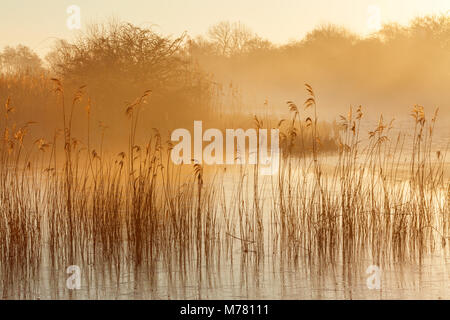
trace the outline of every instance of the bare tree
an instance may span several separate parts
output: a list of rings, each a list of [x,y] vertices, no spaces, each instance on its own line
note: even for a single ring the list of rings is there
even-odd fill
[[[223,21],[211,27],[208,31],[208,36],[215,45],[219,54],[227,55],[230,49],[231,43],[232,34],[231,27],[232,29],[230,22]]]
[[[239,22],[235,22],[237,23],[233,23],[232,32],[232,48],[232,54],[239,54],[245,52],[247,43],[251,40],[255,38],[255,36],[251,30],[246,26]]]
[[[91,25],[86,33],[82,33],[76,41],[69,43],[65,41],[59,41],[52,52],[46,58],[56,75],[67,80],[71,79],[95,86],[94,82],[101,84],[116,84],[126,82],[130,85],[137,84],[151,86],[154,90],[167,88],[171,81],[176,81],[184,68],[185,62],[181,56],[181,49],[186,35],[173,39],[159,35],[150,29],[137,27],[128,23],[111,22],[106,24]]]
[[[217,53],[224,56],[230,56],[240,54],[245,52],[247,43],[251,40],[255,38],[254,33],[246,26],[240,22],[231,23],[226,21],[223,21],[209,28],[208,35],[209,39],[212,41],[216,48]]]
[[[0,70],[6,73],[37,73],[42,71],[42,61],[39,56],[28,47],[21,45],[14,47],[6,46],[3,51],[0,55],[1,66]]]
[[[81,84],[86,86],[85,91],[98,113],[98,117],[104,117],[106,109],[109,119],[121,119],[123,105],[130,102],[147,90],[152,90],[151,100],[153,106],[159,106],[151,109],[153,121],[162,121],[164,115],[171,113],[174,118],[184,119],[193,113],[193,108],[199,109],[207,106],[208,92],[207,86],[209,82],[204,81],[203,74],[188,58],[188,54],[185,49],[187,40],[185,34],[175,38],[158,34],[150,28],[135,26],[129,23],[112,21],[108,23],[91,25],[86,31],[80,33],[74,41],[59,41],[47,59],[56,78],[63,80],[65,87],[75,91]]]

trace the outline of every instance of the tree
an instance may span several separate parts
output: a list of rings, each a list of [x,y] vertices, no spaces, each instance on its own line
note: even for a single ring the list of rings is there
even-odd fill
[[[211,41],[214,45],[216,49],[216,53],[225,56],[231,56],[241,54],[245,52],[247,48],[247,44],[252,40],[256,38],[255,34],[246,26],[239,22],[232,23],[225,21],[223,21],[211,27],[208,31],[208,36]]]
[[[303,41],[305,44],[314,45],[321,45],[330,46],[334,45],[345,46],[350,45],[360,39],[359,37],[346,29],[332,24],[327,24],[319,27],[308,33]]]
[[[75,91],[81,86],[85,86],[84,92],[89,98],[95,108],[92,109],[92,117],[113,122],[123,117],[123,106],[133,102],[138,97],[148,90],[152,91],[150,100],[152,105],[150,113],[140,112],[141,117],[147,115],[154,124],[161,122],[171,114],[172,119],[186,119],[194,114],[193,109],[199,110],[207,105],[209,97],[207,87],[208,83],[201,72],[189,60],[185,49],[186,39],[185,33],[176,38],[160,35],[149,28],[136,26],[132,24],[112,21],[108,23],[91,25],[86,31],[80,33],[74,41],[58,41],[55,45],[54,49],[47,57],[53,75],[64,83],[65,92]],[[120,128],[116,127],[116,134],[120,135]]]
[[[274,46],[270,41],[263,39],[259,36],[255,36],[255,37],[246,42],[246,50],[250,52],[257,52],[266,51],[274,48]]]
[[[228,22],[221,22],[211,27],[208,31],[208,36],[215,46],[219,54],[224,55],[228,55],[231,45],[231,24]]]
[[[47,60],[58,77],[91,85],[97,82],[108,85],[128,83],[130,85],[137,84],[150,86],[155,90],[164,88],[173,80],[177,80],[185,65],[181,55],[181,49],[185,36],[183,35],[175,39],[161,36],[157,34],[150,29],[137,27],[129,23],[122,23],[112,22],[104,25],[91,25],[86,33],[79,36],[77,40],[71,43],[64,41],[59,41],[52,52],[47,56]]]
[[[43,70],[42,65],[42,61],[39,56],[28,47],[21,45],[14,47],[6,46],[3,51],[0,55],[1,66],[0,71],[7,73],[38,73]]]

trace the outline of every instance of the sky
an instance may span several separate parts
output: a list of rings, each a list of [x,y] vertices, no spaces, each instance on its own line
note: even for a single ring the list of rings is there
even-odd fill
[[[396,22],[404,24],[417,16],[450,12],[450,0],[293,0],[116,0],[0,0],[0,49],[7,45],[25,44],[42,56],[51,49],[54,40],[62,38],[69,39],[80,30],[67,28],[67,20],[72,16],[67,10],[72,4],[80,8],[81,32],[88,23],[103,22],[112,17],[141,26],[154,26],[155,30],[166,35],[179,35],[185,31],[192,36],[204,34],[210,26],[220,21],[241,21],[262,37],[279,44],[301,38],[309,31],[318,25],[330,23],[341,25],[359,34],[368,34],[376,29],[381,23]]]

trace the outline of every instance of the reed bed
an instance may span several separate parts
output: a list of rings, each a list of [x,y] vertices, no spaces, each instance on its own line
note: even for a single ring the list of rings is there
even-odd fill
[[[437,249],[448,250],[450,185],[445,173],[446,150],[432,150],[432,142],[437,113],[429,121],[422,107],[416,106],[412,112],[414,132],[411,136],[400,134],[396,137],[391,134],[392,123],[388,123],[381,117],[378,126],[368,133],[361,130],[362,108],[352,109],[346,117],[342,116],[336,140],[337,152],[326,156],[321,155],[322,144],[317,113],[316,97],[311,86],[306,85],[308,96],[303,109],[290,100],[287,104],[293,118],[280,121],[282,153],[280,171],[270,178],[259,176],[259,165],[234,168],[175,165],[170,161],[171,142],[165,142],[157,129],[144,145],[136,142],[140,109],[151,99],[151,90],[123,108],[129,143],[126,151],[111,156],[103,147],[97,150],[91,145],[90,106],[86,108],[87,142],[78,141],[72,134],[73,113],[84,98],[84,87],[80,87],[70,103],[65,101],[63,84],[54,78],[55,91],[59,101],[63,129],[55,132],[53,140],[35,139],[29,134],[31,122],[21,127],[9,123],[10,103],[6,102],[1,149],[0,183],[0,261],[3,297],[38,297],[42,292],[31,285],[49,277],[54,297],[59,297],[68,265],[79,265],[86,271],[83,284],[87,288],[103,288],[106,282],[111,286],[108,290],[119,294],[121,286],[132,284],[135,291],[143,282],[155,289],[160,284],[159,273],[164,272],[167,287],[181,287],[189,279],[196,279],[199,298],[203,288],[218,285],[216,275],[240,259],[242,274],[251,269],[256,273],[264,261],[302,265],[324,271],[340,262],[349,273],[352,266],[369,257],[374,264],[383,265],[409,260],[419,261],[427,254]],[[266,126],[256,117],[255,126],[258,131]]]

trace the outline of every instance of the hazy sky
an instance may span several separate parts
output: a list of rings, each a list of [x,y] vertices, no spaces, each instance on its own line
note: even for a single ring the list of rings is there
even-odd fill
[[[0,0],[0,47],[21,43],[31,47],[40,54],[44,54],[51,46],[53,38],[70,38],[75,32],[65,26],[69,15],[65,10],[71,5],[77,5],[81,10],[82,29],[89,22],[102,21],[113,16],[138,25],[157,25],[156,30],[164,34],[177,35],[185,31],[194,36],[205,33],[209,26],[222,20],[240,21],[247,25],[260,35],[276,43],[280,43],[299,38],[319,24],[332,23],[343,25],[354,31],[365,34],[369,33],[368,20],[373,14],[369,7],[379,8],[381,23],[394,21],[404,24],[415,16],[433,13],[444,13],[450,11],[450,0],[301,0],[130,0]]]

